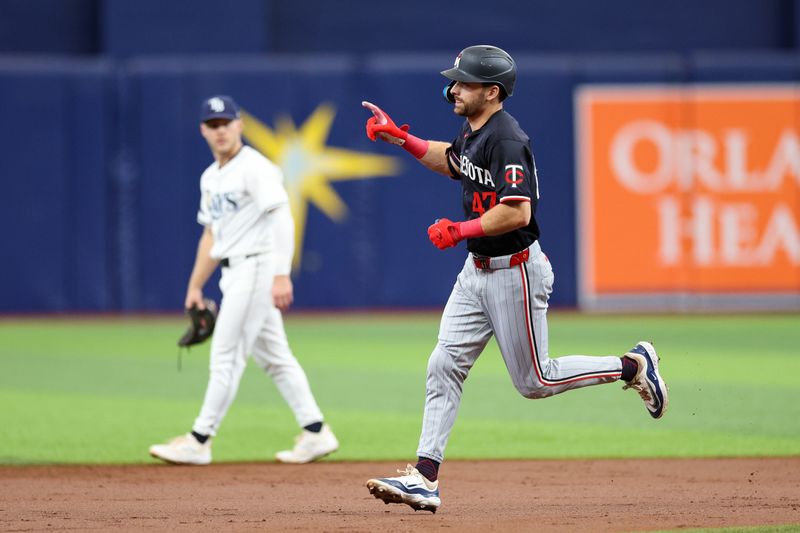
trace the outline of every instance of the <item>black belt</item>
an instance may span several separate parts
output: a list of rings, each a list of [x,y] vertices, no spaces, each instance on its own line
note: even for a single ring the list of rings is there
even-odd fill
[[[229,258],[224,258],[220,260],[220,264],[222,267],[226,268],[230,266],[230,262]],[[256,253],[254,254],[250,254],[245,256],[245,260],[260,255],[260,253]]]

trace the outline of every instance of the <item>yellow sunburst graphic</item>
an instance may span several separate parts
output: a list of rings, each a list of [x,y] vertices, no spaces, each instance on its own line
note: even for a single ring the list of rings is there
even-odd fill
[[[346,217],[348,210],[347,206],[332,186],[331,182],[397,175],[401,166],[396,158],[363,153],[325,146],[335,115],[334,107],[328,104],[321,104],[298,129],[289,117],[284,116],[277,119],[274,131],[252,115],[242,111],[244,135],[248,142],[282,169],[296,227],[295,242],[294,269],[300,266],[309,202],[331,219],[338,222]]]

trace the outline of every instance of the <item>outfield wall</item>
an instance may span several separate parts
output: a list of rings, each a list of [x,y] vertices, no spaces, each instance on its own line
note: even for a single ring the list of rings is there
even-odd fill
[[[196,180],[211,158],[197,127],[200,100],[213,93],[233,94],[248,113],[249,142],[283,163],[289,188],[307,212],[295,212],[301,238],[295,276],[297,308],[442,307],[464,257],[463,249],[440,252],[428,242],[425,229],[436,217],[462,218],[458,185],[426,171],[401,150],[368,141],[362,128],[368,115],[359,105],[364,98],[379,104],[420,136],[450,141],[460,122],[440,96],[444,80],[437,72],[452,63],[452,54],[418,54],[251,56],[181,56],[127,59],[0,59],[0,96],[7,126],[0,130],[6,203],[0,214],[5,260],[0,263],[0,312],[140,310],[166,310],[180,308],[200,228],[194,221],[199,194]],[[557,272],[554,305],[571,306],[588,301],[581,297],[580,210],[575,207],[582,197],[576,147],[576,97],[585,88],[666,86],[690,91],[698,84],[743,87],[767,84],[797,96],[800,62],[793,54],[761,53],[594,55],[563,54],[533,55],[516,54],[520,69],[517,90],[506,106],[533,139],[542,196],[538,216],[543,233],[541,241]],[[785,283],[767,294],[779,297],[778,307],[800,307],[800,238],[791,233],[800,219],[800,156],[788,144],[780,198],[788,213],[776,251]],[[630,240],[606,239],[605,251],[634,262],[641,251]],[[670,289],[678,298],[667,307],[686,308],[696,299],[689,278]],[[781,114],[783,129],[800,132],[800,111],[790,103]],[[743,229],[733,237],[739,247],[747,246],[747,220],[737,221]],[[733,288],[747,303],[749,282],[746,276]],[[697,124],[689,106],[680,128],[691,130]],[[749,275],[754,285],[771,271],[754,268]],[[683,190],[680,196],[687,206],[696,190]],[[735,199],[737,205],[750,200],[744,193]],[[625,203],[611,207],[617,213],[626,211]],[[719,127],[746,130],[745,124]],[[314,176],[327,177],[308,186]],[[680,246],[694,246],[687,237]]]
[[[367,0],[238,0],[230,4],[207,0],[0,0],[0,53],[101,54],[116,58],[155,54],[320,53],[428,52],[435,50],[452,52],[474,43],[502,43],[511,50],[534,50],[540,52],[618,52],[630,50],[653,52],[707,50],[797,50],[800,40],[800,0],[673,0],[669,2],[570,0],[495,0],[489,3],[478,0],[463,0],[457,4],[415,0],[396,3]]]

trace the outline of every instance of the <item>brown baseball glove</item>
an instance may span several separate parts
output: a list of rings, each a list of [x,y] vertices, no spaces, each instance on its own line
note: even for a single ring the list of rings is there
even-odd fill
[[[205,309],[199,309],[196,305],[191,308],[186,310],[186,314],[190,317],[191,324],[178,341],[178,346],[183,347],[187,347],[204,342],[212,335],[215,327],[218,311],[216,303],[212,299],[204,298]]]

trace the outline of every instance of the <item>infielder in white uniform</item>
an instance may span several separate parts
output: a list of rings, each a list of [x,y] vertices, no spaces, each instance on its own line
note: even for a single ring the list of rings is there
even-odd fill
[[[503,109],[503,99],[512,95],[516,77],[516,63],[506,52],[494,46],[480,45],[466,48],[457,56],[454,67],[441,73],[451,81],[444,91],[456,114],[466,118],[452,143],[422,140],[408,133],[408,126],[399,127],[378,107],[365,101],[364,106],[374,113],[367,123],[367,136],[402,146],[427,168],[461,182],[465,222],[440,219],[428,229],[429,239],[440,249],[449,248],[466,239],[469,254],[449,298],[441,320],[438,341],[428,362],[425,408],[415,467],[410,465],[397,477],[370,479],[367,483],[370,493],[387,503],[405,503],[414,508],[435,512],[439,506],[438,471],[458,411],[464,383],[471,368],[494,335],[515,388],[526,398],[544,398],[577,388],[622,380],[639,392],[651,417],[660,418],[667,408],[667,389],[658,372],[658,358],[652,344],[642,341],[621,356],[596,357],[580,355],[549,358],[546,314],[554,277],[552,268],[538,241],[540,233],[534,215],[539,196],[537,173],[529,140],[515,119]]]
[[[209,382],[202,407],[190,433],[176,438],[166,444],[151,446],[151,456],[176,464],[209,464],[211,460],[211,442],[236,395],[249,353],[272,378],[303,429],[293,449],[277,452],[276,460],[288,463],[308,463],[333,452],[338,448],[337,439],[323,419],[303,370],[289,348],[280,312],[287,310],[293,301],[293,287],[290,277],[294,237],[294,225],[280,169],[251,147],[243,145],[241,136],[243,128],[238,105],[229,96],[214,96],[203,102],[200,130],[216,160],[203,173],[200,181],[201,199],[197,220],[204,228],[199,244],[184,303],[187,309],[194,305],[204,308],[202,288],[220,263],[222,267],[220,286],[223,296],[211,345]]]

